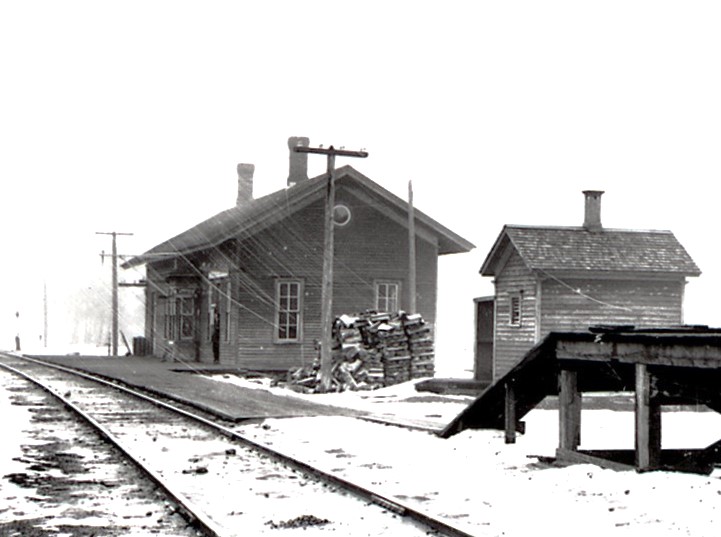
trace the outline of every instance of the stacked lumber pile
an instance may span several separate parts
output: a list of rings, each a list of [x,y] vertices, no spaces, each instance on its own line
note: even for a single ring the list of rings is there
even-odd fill
[[[333,345],[331,372],[331,391],[372,389],[404,382],[417,378],[432,377],[434,373],[434,351],[431,327],[427,325],[420,314],[392,313],[381,313],[370,311],[355,315],[343,315],[335,319],[333,327]],[[312,365],[290,372],[288,380],[293,388],[312,393],[320,389],[320,361],[318,357]]]

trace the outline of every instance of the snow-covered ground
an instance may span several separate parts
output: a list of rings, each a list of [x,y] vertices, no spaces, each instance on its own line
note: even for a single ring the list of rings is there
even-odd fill
[[[591,465],[556,466],[540,463],[536,456],[553,457],[558,441],[557,411],[537,409],[526,415],[527,434],[519,436],[516,444],[505,445],[502,431],[466,431],[446,440],[431,433],[340,417],[270,419],[263,422],[236,426],[245,435],[317,466],[332,471],[395,498],[399,502],[438,517],[476,536],[526,536],[531,532],[558,537],[584,535],[716,536],[721,518],[721,470],[708,476],[665,472],[643,473],[607,470]],[[293,394],[313,401],[444,425],[468,405],[471,397],[447,396],[416,392],[412,382],[375,391],[317,395]],[[663,417],[663,448],[703,447],[721,438],[721,416],[713,412],[664,412]],[[633,415],[629,412],[605,410],[583,410],[582,449],[633,448]],[[272,387],[268,379],[244,379],[220,374],[215,380],[289,394],[285,388]],[[0,458],[1,476],[13,472],[14,464],[6,448]],[[18,419],[18,412],[6,416]],[[187,464],[187,456],[177,464]],[[11,443],[17,437],[6,435]],[[323,526],[314,529],[324,534]]]
[[[587,464],[558,467],[539,464],[536,455],[553,456],[558,443],[557,411],[536,409],[526,416],[527,434],[519,437],[515,445],[505,445],[502,431],[465,431],[447,440],[430,433],[336,417],[299,418],[266,420],[263,424],[238,427],[245,434],[321,467],[340,472],[350,479],[381,488],[406,504],[444,518],[470,533],[480,535],[526,536],[532,531],[557,537],[584,535],[717,535],[721,516],[721,470],[708,476],[667,472],[637,473],[633,471],[618,472]],[[471,398],[438,396],[416,392],[412,382],[372,392],[313,395],[297,395],[314,401],[447,423],[468,404]],[[721,417],[718,413],[681,411],[663,413],[663,448],[703,447],[721,438]],[[633,448],[633,413],[607,410],[587,410],[583,411],[582,449]],[[276,391],[266,383],[226,377],[222,380]]]

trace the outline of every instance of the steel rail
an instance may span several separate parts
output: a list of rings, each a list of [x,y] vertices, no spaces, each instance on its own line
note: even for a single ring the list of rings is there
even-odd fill
[[[328,484],[345,490],[360,498],[421,524],[450,537],[474,537],[473,535],[437,519],[430,515],[377,492],[315,467],[296,458],[266,446],[211,420],[128,386],[114,379],[112,380],[76,369],[38,359],[25,356],[11,355],[10,356],[69,373],[118,390],[202,424],[227,437],[272,458],[277,461],[290,466]]]
[[[96,420],[65,397],[37,379],[7,364],[0,363],[0,367],[21,377],[35,385],[59,401],[72,412],[83,420],[105,439],[117,449],[154,483],[158,486],[180,507],[181,513],[187,521],[195,525],[210,537],[223,537],[224,533],[222,529],[193,504],[189,498],[171,489],[164,481],[161,475],[150,468],[128,451],[122,445],[110,431]]]

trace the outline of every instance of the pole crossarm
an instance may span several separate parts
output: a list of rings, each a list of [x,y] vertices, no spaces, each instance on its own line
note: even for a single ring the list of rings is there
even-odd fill
[[[365,158],[368,156],[368,152],[362,150],[360,151],[356,151],[341,149],[336,149],[332,146],[325,148],[320,147],[316,148],[312,147],[299,146],[292,149],[296,152],[303,153],[309,153],[330,155],[361,158]]]

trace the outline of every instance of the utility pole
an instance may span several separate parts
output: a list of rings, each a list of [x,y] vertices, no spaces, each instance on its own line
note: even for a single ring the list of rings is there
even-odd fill
[[[416,296],[416,255],[415,218],[413,200],[413,194],[412,181],[408,181],[408,215],[409,247],[409,274],[408,278],[409,306],[410,313],[414,314],[417,313]]]
[[[299,146],[293,149],[297,152],[306,153],[323,154],[327,156],[327,176],[324,219],[324,244],[321,295],[321,342],[320,357],[321,391],[326,392],[330,390],[332,357],[331,352],[333,289],[334,226],[333,217],[335,202],[335,156],[365,158],[369,154],[364,151],[350,151],[343,149],[335,149],[332,145],[328,148],[315,148]]]
[[[112,260],[112,309],[111,316],[112,320],[111,351],[113,358],[118,356],[118,305],[118,295],[117,248],[117,236],[121,235],[130,236],[134,234],[130,233],[121,233],[113,231],[114,232],[96,232],[96,234],[103,235],[112,235],[112,252],[111,256]],[[103,256],[106,254],[100,254]]]
[[[47,348],[48,330],[48,305],[47,288],[47,284],[48,283],[44,282],[43,287],[43,346]]]

